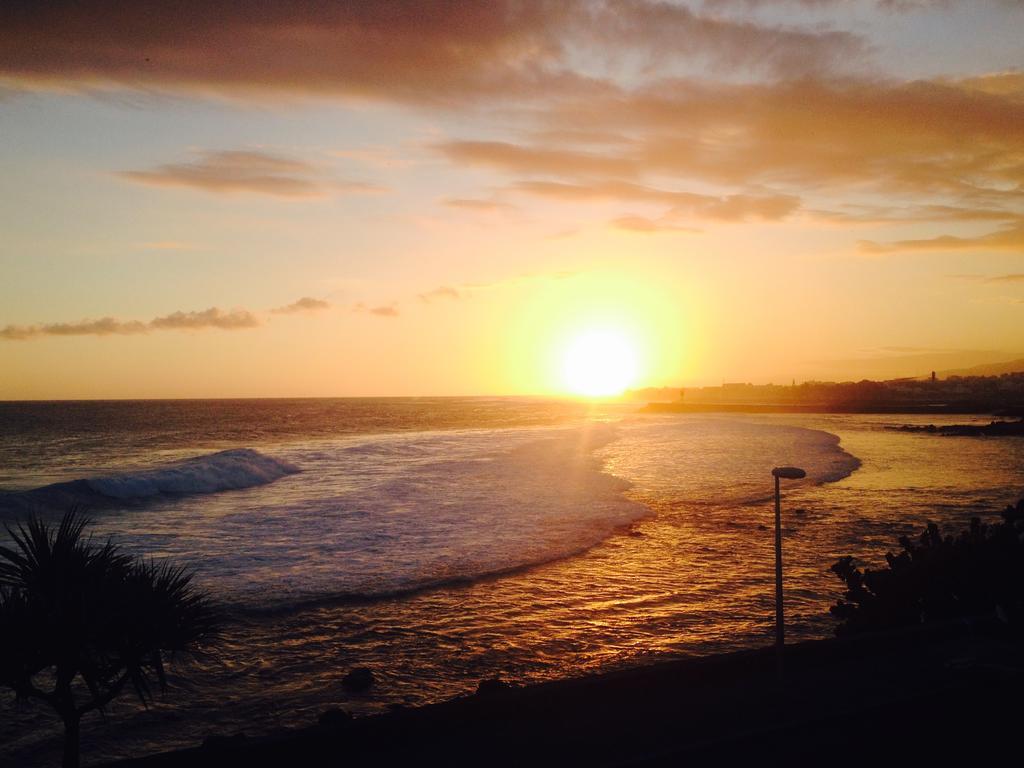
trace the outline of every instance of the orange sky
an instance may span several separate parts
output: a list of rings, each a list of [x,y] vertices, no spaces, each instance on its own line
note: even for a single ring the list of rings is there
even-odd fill
[[[760,0],[496,2],[252,3],[203,2],[119,4],[90,0],[73,5],[14,3],[0,7],[0,233],[0,398],[485,394],[558,394],[583,389],[565,367],[585,338],[614,339],[598,378],[629,366],[632,386],[902,376],[1024,356],[1024,4],[1007,0]]]

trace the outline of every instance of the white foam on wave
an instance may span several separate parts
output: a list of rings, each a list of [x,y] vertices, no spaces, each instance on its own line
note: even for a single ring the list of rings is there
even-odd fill
[[[279,447],[274,453],[303,467],[302,482],[269,485],[251,494],[183,497],[138,510],[117,520],[119,539],[134,550],[154,555],[170,555],[196,567],[202,582],[229,603],[265,608],[323,599],[384,596],[450,582],[469,580],[572,555],[598,543],[638,519],[651,514],[650,508],[625,498],[628,482],[603,472],[595,451],[616,438],[614,427],[595,425],[582,428],[537,428],[373,435]]]
[[[795,465],[807,470],[807,479],[787,487],[835,482],[849,475],[860,466],[860,461],[842,448],[836,435],[824,431],[786,424],[709,416],[638,419],[622,426],[623,438],[605,452],[608,470],[632,482],[639,496],[673,506],[729,508],[762,501],[773,494],[771,471],[774,466]]]
[[[112,520],[119,538],[135,551],[172,556],[195,566],[202,582],[226,602],[262,609],[336,598],[377,598],[452,582],[467,581],[571,556],[595,545],[642,518],[667,509],[691,509],[695,505],[726,509],[770,492],[772,465],[794,463],[808,469],[808,483],[824,482],[849,472],[856,460],[839,448],[835,437],[821,431],[719,420],[644,421],[636,424],[399,433],[307,442],[275,448],[277,456],[304,467],[301,482],[275,483],[250,493],[176,497]],[[163,471],[156,486],[178,492],[195,484],[195,477],[178,485]],[[285,471],[272,458],[271,475]],[[206,489],[236,486],[213,483]]]
[[[233,449],[188,459],[169,465],[141,471],[87,479],[86,483],[94,491],[110,498],[125,500],[145,498],[163,494],[205,494],[251,487],[270,483],[287,475],[299,472],[297,467],[289,463],[263,454],[253,449]]]

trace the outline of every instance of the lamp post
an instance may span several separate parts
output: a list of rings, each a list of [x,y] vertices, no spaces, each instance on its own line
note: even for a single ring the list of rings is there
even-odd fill
[[[776,624],[776,652],[778,677],[781,683],[783,676],[783,658],[785,638],[784,629],[782,558],[781,506],[780,501],[780,479],[798,480],[806,477],[806,472],[802,468],[786,466],[772,469],[775,488],[775,602]]]

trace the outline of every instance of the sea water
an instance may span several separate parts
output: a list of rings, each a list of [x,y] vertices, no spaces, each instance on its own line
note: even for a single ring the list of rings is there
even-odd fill
[[[147,710],[125,700],[83,727],[90,759],[138,754],[195,743],[212,733],[261,733],[309,723],[330,705],[368,713],[396,703],[418,704],[471,692],[479,679],[499,676],[517,683],[551,679],[672,657],[756,646],[769,642],[773,619],[772,466],[794,463],[807,469],[808,479],[785,486],[786,593],[790,638],[826,637],[834,628],[827,609],[842,587],[827,567],[845,553],[873,563],[928,519],[956,526],[974,514],[993,515],[1024,492],[1024,440],[951,437],[894,431],[898,424],[937,421],[920,417],[834,416],[644,416],[634,407],[523,399],[406,399],[0,404],[0,515],[12,521],[32,508],[54,516],[70,503],[90,506],[95,536],[110,536],[132,553],[187,564],[229,618],[221,639],[207,656],[175,667],[170,691]],[[56,751],[58,728],[49,712],[15,706],[5,693],[0,721],[0,762],[45,764]],[[346,694],[340,679],[353,666],[373,667],[378,682],[367,695]]]

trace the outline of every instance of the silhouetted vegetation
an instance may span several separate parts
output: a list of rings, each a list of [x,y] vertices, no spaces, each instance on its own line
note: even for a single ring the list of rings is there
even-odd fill
[[[839,619],[838,634],[846,635],[964,617],[994,615],[1004,622],[1019,624],[1024,614],[1024,499],[1005,509],[999,524],[986,524],[976,517],[972,519],[968,528],[955,535],[943,535],[934,523],[915,539],[903,537],[899,540],[902,550],[898,555],[887,553],[887,568],[859,570],[849,555],[838,560],[831,569],[847,586],[844,596],[830,610]]]
[[[52,707],[63,721],[65,731],[64,766],[79,765],[79,725],[83,714],[104,708],[129,685],[144,704],[150,699],[150,682],[154,678],[162,690],[165,686],[164,654],[194,651],[200,642],[213,636],[218,619],[206,595],[192,585],[192,575],[174,565],[147,562],[124,553],[113,542],[97,543],[82,534],[89,521],[70,511],[56,528],[35,518],[9,531],[14,547],[0,547],[0,684],[12,688],[20,700],[36,699]]]

